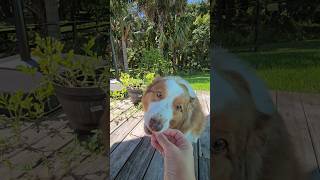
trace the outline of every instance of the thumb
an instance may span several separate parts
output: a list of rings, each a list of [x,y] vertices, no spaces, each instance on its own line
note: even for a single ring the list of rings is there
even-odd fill
[[[174,145],[167,139],[167,137],[162,133],[156,133],[155,136],[158,142],[164,150],[166,150]]]

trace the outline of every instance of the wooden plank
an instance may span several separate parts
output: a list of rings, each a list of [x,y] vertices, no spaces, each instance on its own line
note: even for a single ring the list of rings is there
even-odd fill
[[[198,177],[199,180],[210,180],[210,94],[206,92],[203,92],[203,98],[206,105],[208,114],[206,117],[207,123],[204,131],[200,137],[199,140],[199,157],[198,164],[199,168]]]
[[[148,167],[147,165],[151,160],[154,154],[155,150],[150,144],[150,138],[148,137],[144,137],[141,143],[135,150],[129,158],[128,160],[122,168],[118,175],[115,179],[118,180],[131,180],[129,179],[136,180],[143,179],[143,177]],[[124,143],[126,142],[121,142]]]
[[[126,111],[134,106],[132,103],[127,100],[122,100],[124,101],[119,101],[117,105],[116,105],[117,107],[113,110],[115,111],[111,111],[110,116],[110,121],[112,121]]]
[[[30,166],[34,168],[41,160],[42,157],[47,157],[51,155],[57,150],[61,148],[71,141],[72,137],[70,132],[72,131],[68,128],[63,128],[60,132],[50,136],[48,136],[45,138],[36,143],[33,147],[37,149],[41,149],[42,151],[43,152],[27,151],[23,151],[20,153],[11,158],[10,161],[14,168],[12,169],[2,164],[0,164],[0,175],[1,173],[3,179],[16,179],[20,176],[22,176],[25,172],[21,167],[25,165],[26,165]]]
[[[111,133],[120,126],[123,124],[121,123],[123,123],[131,118],[141,118],[143,116],[143,112],[137,109],[133,109],[135,108],[132,109],[127,111],[123,113],[111,122],[110,123],[110,133]]]
[[[302,166],[306,172],[310,172],[317,167],[317,164],[314,150],[313,149],[311,140],[310,136],[306,122],[306,117],[305,117],[302,105],[298,95],[295,93],[278,92],[277,97],[278,109],[284,120],[287,128],[290,135],[299,160],[302,164]]]
[[[203,157],[209,159],[210,159],[210,121],[207,122],[204,132],[201,135],[198,142],[199,142],[199,157]]]
[[[301,94],[301,98],[304,111],[307,118],[308,127],[311,135],[311,138],[312,142],[315,152],[317,158],[318,168],[320,168],[320,120],[320,95],[318,94]]]
[[[102,154],[93,156],[81,163],[80,166],[79,166],[73,170],[73,172],[77,177],[81,177],[81,179],[92,180],[102,180],[107,179],[108,175],[109,161],[108,154],[110,153],[104,153]]]
[[[111,153],[110,158],[111,165],[110,170],[110,175],[111,179],[114,179],[117,175],[121,169],[121,168],[126,162],[136,147],[138,146],[142,139],[142,137],[140,137],[140,138],[132,134],[132,132],[117,146],[117,148]],[[136,128],[137,130],[139,126],[136,126],[132,131],[135,131]],[[141,120],[139,124],[141,125],[143,124],[143,120]]]
[[[163,176],[164,168],[163,170],[164,164],[164,160],[160,153],[157,151],[155,151],[155,153],[153,157],[145,175],[143,179],[144,180],[163,180]]]
[[[198,173],[199,169],[199,143],[197,142],[198,143],[193,143],[193,152],[194,160],[195,172],[196,180],[200,180],[199,177],[199,171]]]
[[[142,138],[138,138],[132,135],[128,135],[124,141],[116,148],[116,150],[111,153],[110,158],[111,165],[110,170],[110,177],[111,179],[115,179],[117,175],[120,171],[123,166],[127,161],[128,159],[135,149],[141,142]]]
[[[12,132],[12,128],[8,127],[10,128],[1,128],[0,131],[0,135],[1,139],[6,139],[14,136],[14,133]],[[33,123],[24,122],[21,127],[21,131],[20,132],[22,133],[30,128]]]
[[[90,155],[89,152],[80,147],[82,149],[76,149],[82,152],[76,156],[78,157],[73,158],[70,165],[67,169],[66,164],[66,159],[63,159],[60,155],[66,153],[64,152],[69,152],[68,148],[79,148],[78,146],[74,147],[75,145],[72,140],[64,147],[55,152],[53,155],[48,158],[48,162],[49,161],[53,162],[49,170],[48,168],[44,162],[43,162],[37,166],[30,172],[26,173],[22,176],[21,175],[20,179],[53,179],[51,178],[59,179],[63,178],[68,173],[69,169],[68,169],[70,166],[70,170],[71,169],[75,167],[81,163],[83,159],[84,159]]]
[[[133,130],[131,133],[133,135],[137,137],[142,137],[146,135],[146,133],[144,131],[144,120],[142,119]]]
[[[199,157],[199,176],[198,174],[199,178],[197,179],[202,180],[208,180],[212,179],[210,177],[210,159],[204,158],[206,157]]]
[[[29,128],[25,131],[22,132],[21,136],[23,144],[27,144],[28,146],[32,145],[31,146],[38,142],[40,140],[44,138],[53,131],[59,131],[59,129],[67,125],[65,121],[47,121],[42,124],[44,125],[49,125],[47,126],[49,127],[41,129],[38,133],[37,129],[33,128]],[[6,154],[5,154],[0,158],[6,159],[11,157],[24,150],[25,150],[25,146],[19,147],[17,147],[18,145],[22,145],[18,142],[15,149]]]
[[[126,121],[119,127],[111,133],[110,138],[110,152],[112,152],[119,144],[131,131],[140,121],[143,118],[131,118]]]

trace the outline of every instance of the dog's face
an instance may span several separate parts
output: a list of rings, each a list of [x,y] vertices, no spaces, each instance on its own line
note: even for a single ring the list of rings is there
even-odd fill
[[[142,103],[145,114],[144,115],[144,129],[146,133],[150,135],[153,132],[160,132],[165,130],[169,128],[178,129],[184,133],[188,130],[188,128],[192,122],[191,117],[194,112],[194,106],[196,99],[195,94],[191,88],[188,84],[184,83],[185,81],[180,78],[176,77],[171,77],[161,78],[162,77],[155,79],[153,83],[148,87],[145,93],[142,98]]]
[[[220,72],[215,78],[218,85],[220,85],[221,90],[216,90],[216,102],[214,99],[214,108],[212,125],[213,127],[211,147],[213,152],[212,156],[213,160],[212,168],[214,179],[231,180],[243,180],[256,179],[262,165],[262,160],[261,156],[264,140],[261,132],[263,131],[263,126],[268,123],[267,119],[271,117],[258,111],[248,84],[241,76],[240,74],[230,72],[222,73]]]

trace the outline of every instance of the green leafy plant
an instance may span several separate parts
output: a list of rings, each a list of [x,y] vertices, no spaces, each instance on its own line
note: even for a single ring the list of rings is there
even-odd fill
[[[105,87],[109,81],[108,77],[109,69],[103,66],[103,62],[102,58],[97,55],[92,49],[95,43],[95,38],[90,39],[87,44],[83,45],[84,56],[75,55],[73,50],[68,51],[67,53],[63,53],[64,48],[64,44],[57,40],[49,37],[45,38],[41,38],[38,34],[36,40],[37,47],[33,51],[33,55],[39,58],[39,62],[38,60],[40,70],[44,76],[44,80],[51,83],[56,83],[62,86],[67,87]],[[34,73],[34,68],[24,67],[19,67],[25,72]]]
[[[147,86],[152,83],[153,80],[155,79],[156,75],[155,73],[147,73],[144,77],[144,82],[146,86]]]
[[[135,78],[131,76],[127,73],[121,73],[120,78],[120,80],[125,87],[127,88],[136,89],[140,89],[144,90],[148,85],[152,83],[152,82],[156,76],[156,73],[151,73],[149,72],[143,75],[139,74],[135,77]],[[139,78],[139,75],[143,77],[141,78]]]
[[[0,125],[8,127],[11,127],[15,135],[19,137],[21,125],[23,120],[30,121],[39,121],[45,114],[45,101],[52,93],[53,89],[51,86],[45,87],[41,86],[33,91],[26,94],[21,91],[20,90],[14,93],[10,94],[0,94],[0,108],[5,110],[7,112],[7,116],[2,116],[1,118]]]
[[[132,77],[127,73],[121,73],[120,78],[120,80],[125,87],[128,88],[135,89],[139,89],[141,88],[143,84],[143,80],[138,78],[134,78]]]
[[[86,140],[80,142],[80,145],[90,152],[93,153],[97,154],[101,153],[104,149],[103,144],[101,144],[102,140],[102,134],[101,130],[92,130],[94,131],[90,131],[94,134]]]
[[[110,91],[110,98],[114,99],[118,99],[119,100],[124,99],[127,95],[127,90],[124,88],[120,90]]]

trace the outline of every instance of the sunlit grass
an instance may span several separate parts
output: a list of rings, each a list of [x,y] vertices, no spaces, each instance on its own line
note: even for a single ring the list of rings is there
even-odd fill
[[[184,74],[180,74],[181,78],[182,77],[189,82],[194,90],[205,91],[210,91],[210,76],[209,72],[196,72],[198,73],[188,74],[189,75]]]
[[[255,69],[260,77],[265,80],[270,89],[277,90],[300,92],[312,92],[319,93],[320,91],[320,41],[311,41],[309,42],[299,42],[290,44],[286,43],[281,45],[277,44],[273,46],[269,44],[264,47],[261,47],[260,52],[255,53],[253,52],[243,52],[237,53],[239,57],[245,61]]]

